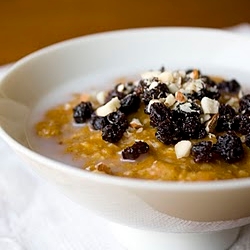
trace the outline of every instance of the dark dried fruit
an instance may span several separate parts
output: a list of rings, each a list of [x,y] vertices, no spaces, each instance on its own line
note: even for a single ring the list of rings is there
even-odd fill
[[[82,123],[86,122],[86,120],[90,118],[93,111],[92,104],[89,102],[82,102],[73,108],[73,117],[76,123]]]
[[[144,87],[142,90],[142,101],[146,104],[147,104],[153,99],[158,99],[167,97],[168,93],[170,93],[170,92],[166,84],[162,83],[157,83],[159,84],[155,87],[151,89]]]
[[[171,120],[171,111],[167,106],[162,103],[158,102],[154,102],[150,107],[150,122],[151,126],[156,127],[162,122],[167,119]]]
[[[135,94],[128,94],[122,99],[120,103],[121,107],[120,106],[120,111],[127,115],[128,114],[135,112],[139,109],[141,101],[139,96]]]
[[[113,124],[108,124],[110,125],[106,125],[102,130],[102,139],[108,142],[115,143],[119,141],[122,137],[124,132],[124,128],[123,130],[119,125]]]
[[[244,135],[248,134],[249,132],[250,134],[250,116],[248,115],[240,115],[236,118],[238,118],[238,132],[239,132]]]
[[[149,150],[149,145],[145,142],[141,141],[137,141],[130,147],[125,148],[122,152],[122,155],[123,159],[135,160],[136,159],[142,154],[144,154],[148,152]]]
[[[163,143],[167,145],[174,144],[181,140],[182,140],[182,132],[180,128],[176,122],[174,121],[176,120],[170,120],[168,119],[159,124],[159,125],[155,134],[156,138]]]
[[[229,105],[221,104],[219,108],[219,117],[217,121],[216,131],[221,132],[225,131],[234,130],[235,125],[234,118],[236,114],[236,111]]]
[[[239,83],[234,79],[233,80],[227,81],[223,81],[217,84],[217,85],[219,92],[224,93],[237,94],[240,90],[241,88]]]
[[[241,98],[239,102],[240,106],[239,112],[243,114],[249,114],[250,112],[250,94],[246,94],[248,95],[245,95]]]
[[[106,116],[108,123],[112,125],[115,124],[113,125],[118,125],[119,127],[125,131],[128,128],[129,124],[127,119],[125,115],[125,114],[118,110],[119,111],[113,112],[111,113]]]
[[[214,151],[218,154],[226,161],[231,163],[232,162],[238,161],[241,160],[244,154],[244,152],[241,140],[240,139],[234,132],[229,131],[227,134],[220,136],[217,137],[217,142],[213,146]]]
[[[122,137],[129,125],[128,121],[126,117],[122,112],[118,110],[119,111],[113,112],[111,113],[106,116],[107,124],[102,129],[102,139],[109,142],[114,143],[118,142]]]
[[[191,154],[194,156],[194,160],[196,163],[205,162],[209,162],[213,159],[212,142],[210,141],[204,141],[194,144],[191,150]]]
[[[90,123],[93,129],[98,130],[102,130],[103,126],[104,128],[108,123],[106,116],[105,117],[97,116],[94,112],[91,116],[91,118]]]
[[[198,116],[195,116],[191,114],[189,115],[187,115],[181,122],[180,127],[181,125],[182,135],[183,139],[188,139],[203,138],[203,134],[205,137],[206,133],[199,133],[202,132],[200,131],[205,132],[205,129],[203,125],[201,124],[200,119]]]
[[[197,92],[189,93],[185,94],[187,98],[187,99],[196,100],[200,100],[204,97],[206,96],[206,92],[205,89],[201,89],[201,90]]]

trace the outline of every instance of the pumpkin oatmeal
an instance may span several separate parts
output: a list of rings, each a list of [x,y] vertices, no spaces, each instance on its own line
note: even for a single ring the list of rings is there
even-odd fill
[[[64,153],[72,156],[75,162],[80,162],[83,169],[90,171],[125,177],[159,180],[184,181],[193,181],[216,180],[249,177],[250,173],[250,95],[243,95],[240,84],[235,80],[225,80],[206,76],[196,69],[184,71],[168,71],[163,68],[158,71],[149,71],[142,74],[140,80],[118,83],[109,91],[102,91],[94,95],[80,94],[74,96],[71,101],[57,106],[48,110],[41,121],[37,123],[35,127],[37,135],[44,140],[55,142],[64,149]]]

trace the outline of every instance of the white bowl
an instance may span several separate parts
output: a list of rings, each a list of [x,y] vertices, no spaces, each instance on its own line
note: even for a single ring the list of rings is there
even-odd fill
[[[116,77],[129,75],[150,69],[157,69],[163,66],[172,69],[200,68],[203,73],[238,79],[246,89],[250,87],[250,73],[249,69],[250,47],[250,39],[219,30],[188,28],[150,28],[119,31],[97,34],[71,40],[54,45],[32,54],[17,62],[9,71],[1,82],[0,89],[0,135],[34,170],[60,188],[68,197],[114,223],[117,233],[117,227],[121,229],[123,233],[118,236],[123,243],[132,249],[163,249],[170,243],[172,249],[223,249],[229,246],[236,238],[240,226],[250,223],[250,178],[233,180],[204,182],[163,182],[123,178],[97,174],[76,168],[46,157],[31,149],[27,141],[26,131],[29,115],[41,99],[56,88],[72,84],[72,92],[76,89],[90,89],[87,83],[96,81],[96,88],[100,89],[104,87],[102,83]],[[171,234],[174,233],[190,233],[194,234]],[[79,87],[79,78],[83,84]],[[205,244],[212,239],[213,243]]]

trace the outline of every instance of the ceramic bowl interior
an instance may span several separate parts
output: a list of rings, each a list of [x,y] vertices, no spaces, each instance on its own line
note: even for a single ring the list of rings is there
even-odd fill
[[[170,69],[177,69],[198,68],[207,74],[217,75],[228,78],[236,78],[247,90],[250,86],[249,60],[250,56],[250,40],[224,31],[206,29],[184,28],[153,28],[118,31],[87,36],[60,43],[41,50],[28,56],[13,65],[1,82],[0,89],[0,112],[1,136],[34,170],[54,184],[73,200],[109,220],[133,227],[155,230],[165,230],[167,216],[199,222],[209,222],[240,219],[250,216],[250,178],[236,180],[192,183],[148,181],[102,175],[82,170],[43,155],[30,147],[27,138],[27,130],[31,129],[30,116],[40,101],[46,98],[46,102],[50,103],[49,94],[57,89],[66,88],[73,92],[78,91],[108,88],[106,85],[118,77],[138,74],[143,71],[150,69],[158,69],[163,66]],[[59,96],[59,102],[66,96]]]

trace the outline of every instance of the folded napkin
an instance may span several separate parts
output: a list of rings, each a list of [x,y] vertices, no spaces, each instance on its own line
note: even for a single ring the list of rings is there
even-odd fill
[[[51,185],[31,171],[13,152],[6,143],[0,139],[0,153],[1,157],[0,170],[0,250],[105,250],[125,250],[107,229],[108,222],[104,219],[97,216],[90,211],[74,203],[59,192]],[[237,241],[229,250],[250,250],[250,225],[243,228]],[[246,35],[250,35],[250,25],[244,24],[239,26],[231,28],[234,32],[239,32]],[[0,77],[4,75],[9,66],[0,67]]]

